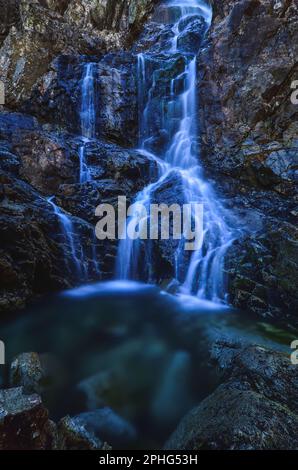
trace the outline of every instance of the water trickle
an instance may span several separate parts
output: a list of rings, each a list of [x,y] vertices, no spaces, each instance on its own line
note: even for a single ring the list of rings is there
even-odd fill
[[[80,118],[81,116],[81,127],[82,135],[87,138],[90,139],[94,138],[96,133],[95,130],[96,125],[95,96],[95,81],[96,63],[88,63],[84,65],[84,77],[82,83],[82,100]]]
[[[161,52],[149,52],[138,54],[139,96],[139,126],[140,146],[143,152],[154,152],[165,161],[165,165],[160,166],[160,176],[158,181],[146,187],[137,197],[136,202],[142,203],[145,207],[149,207],[155,193],[174,172],[179,174],[183,188],[184,203],[202,203],[204,208],[204,227],[202,248],[194,252],[185,270],[185,243],[179,243],[175,253],[176,265],[176,277],[182,286],[181,291],[187,295],[195,295],[199,298],[221,303],[227,301],[224,270],[225,255],[235,238],[234,223],[231,216],[218,199],[211,186],[204,178],[199,159],[197,103],[197,64],[196,57],[212,19],[212,10],[210,5],[202,0],[173,0],[161,3],[159,17],[172,26],[173,39],[169,44],[168,50]],[[152,270],[152,241],[144,241],[127,239],[121,241],[119,245],[116,274],[119,279],[144,279],[151,280]],[[189,53],[187,30],[195,19],[200,26],[201,36],[198,40],[195,53]],[[127,223],[135,223],[139,216],[137,209]],[[148,223],[146,218],[142,223]]]
[[[86,161],[86,144],[92,139],[96,137],[96,100],[95,83],[96,63],[86,63],[83,69],[82,92],[82,96],[80,116],[81,126],[81,132],[83,139],[83,143],[80,147],[79,151],[80,165],[80,183],[82,184],[92,180],[91,174]]]
[[[82,279],[86,278],[86,273],[84,264],[82,247],[77,243],[76,236],[76,232],[72,221],[70,217],[57,206],[54,201],[55,197],[51,197],[47,200],[53,208],[55,214],[60,222],[61,230],[65,238],[66,243],[70,250],[70,257],[74,266],[77,278]],[[69,266],[69,258],[65,253],[65,262],[69,269],[71,269],[71,266]]]
[[[64,252],[65,258],[65,263],[69,271],[74,271],[75,277],[79,282],[84,281],[88,281],[88,279],[95,277],[100,278],[100,270],[97,258],[95,233],[93,236],[93,240],[89,249],[83,245],[79,232],[76,228],[70,216],[68,216],[54,201],[56,196],[52,196],[46,200],[52,207],[59,221],[61,229],[66,245],[68,248],[68,252]]]

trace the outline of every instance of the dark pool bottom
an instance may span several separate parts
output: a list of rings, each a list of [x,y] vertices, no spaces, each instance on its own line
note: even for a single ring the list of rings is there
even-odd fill
[[[180,420],[187,412],[215,389],[219,382],[216,370],[210,363],[210,350],[214,342],[220,338],[240,340],[269,346],[281,350],[285,348],[280,338],[275,338],[268,334],[269,328],[264,324],[244,313],[185,297],[175,298],[160,291],[154,286],[118,282],[96,284],[69,291],[46,301],[12,320],[0,325],[0,337],[6,344],[7,363],[19,353],[36,351],[41,354],[50,371],[43,398],[50,411],[51,419],[58,420],[67,414],[72,415],[108,407],[131,425],[125,428],[135,432],[123,432],[128,442],[119,442],[119,448],[161,448]],[[4,376],[2,385],[6,385]]]

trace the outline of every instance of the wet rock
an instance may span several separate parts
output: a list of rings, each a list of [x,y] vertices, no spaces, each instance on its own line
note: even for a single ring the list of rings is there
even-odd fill
[[[112,205],[118,209],[118,196],[126,196],[128,205],[133,202],[135,195],[154,179],[157,173],[157,166],[154,160],[134,150],[126,149],[100,141],[94,141],[86,145],[85,150],[85,157],[88,164],[93,181],[83,184],[61,185],[57,194],[59,203],[65,210],[94,224],[98,222],[98,218],[95,215],[95,210],[98,205],[107,203]]]
[[[81,425],[83,427],[89,432],[96,436],[96,438],[104,442],[108,442],[115,448],[122,448],[135,441],[136,437],[136,431],[133,426],[118,415],[110,408],[105,407],[101,409],[86,413],[81,414],[72,419],[77,425]]]
[[[5,0],[1,0],[0,3],[0,46],[3,41],[7,35],[11,27],[16,24],[19,20],[19,10],[18,8],[19,0],[11,0],[9,3]]]
[[[0,139],[6,139],[12,141],[15,136],[19,133],[28,132],[33,131],[39,129],[38,121],[31,116],[20,113],[8,112],[4,110],[1,110],[0,115]]]
[[[58,12],[61,14],[63,14],[68,6],[71,2],[71,0],[38,0],[39,2],[42,6]]]
[[[51,63],[49,71],[43,75],[33,88],[31,96],[23,105],[24,111],[39,117],[43,122],[52,123],[52,126],[61,127],[79,135],[82,134],[80,118],[80,114],[82,103],[82,82],[85,62],[94,62],[94,79],[96,122],[95,129],[97,138],[105,138],[127,147],[136,145],[138,136],[137,128],[138,120],[138,98],[136,68],[136,57],[129,52],[123,52],[106,54],[102,59],[85,56],[67,54],[61,55]]]
[[[35,116],[42,122],[52,126],[66,129],[70,132],[81,134],[80,112],[81,108],[82,94],[81,88],[85,62],[89,58],[75,54],[66,53],[57,56],[50,64],[48,71],[39,78],[32,88],[31,94],[30,98],[22,103],[22,110]],[[97,103],[97,112],[99,107],[99,103]]]
[[[166,50],[168,50],[172,43],[174,38],[174,34],[172,30],[172,26],[165,24],[160,24],[157,22],[157,18],[154,17],[154,22],[152,21],[144,25],[144,29],[137,41],[132,46],[132,50],[137,53],[146,51],[150,49],[150,50],[155,52],[162,53]]]
[[[262,347],[253,345],[245,346],[220,340],[213,345],[212,356],[213,362],[219,366],[223,374],[223,378],[228,379],[236,387],[243,389],[249,389],[264,396],[266,399],[274,401],[286,406],[296,414],[298,410],[298,371],[296,366],[292,365],[290,360],[289,355],[266,349]]]
[[[125,146],[136,146],[138,135],[137,129],[138,125],[138,93],[136,71],[136,58],[130,53],[108,54],[99,64],[98,69],[99,83],[100,105],[98,109],[99,113],[99,127],[101,137],[114,141]]]
[[[20,169],[20,176],[38,190],[45,194],[50,195],[57,193],[58,189],[61,184],[74,183],[78,177],[78,160],[77,155],[64,145],[64,143],[53,135],[39,134],[33,134],[31,133],[23,136],[20,143],[15,145],[14,150],[20,157],[21,164]]]
[[[86,0],[72,0],[66,12],[65,17],[71,20],[82,27],[94,28],[98,30],[124,31],[129,32],[129,36],[137,34],[140,30],[145,19],[147,18],[156,2],[155,0],[129,0],[111,1],[107,2],[102,0],[95,0],[91,2]]]
[[[6,390],[0,390],[0,450],[52,450],[56,448],[57,439],[56,428],[55,424],[49,420],[48,412],[43,405],[41,399],[38,395],[24,395],[22,387]]]
[[[262,229],[238,241],[229,251],[227,256],[226,265],[229,276],[229,288],[231,295],[231,300],[235,306],[245,309],[249,309],[260,315],[286,324],[297,325],[297,317],[293,314],[297,309],[298,302],[297,297],[296,271],[298,265],[297,232],[293,225],[286,222],[282,222],[275,218],[263,217],[264,223]]]
[[[220,339],[213,345],[211,357],[213,362],[218,366],[222,374],[222,379],[226,382],[221,385],[205,400],[185,417],[167,443],[165,449],[172,449],[199,450],[201,449],[242,450],[297,449],[297,436],[295,428],[298,418],[298,396],[297,392],[298,376],[297,368],[290,363],[290,356],[254,345],[245,345],[237,342]]]
[[[23,353],[13,360],[10,370],[10,385],[13,387],[23,387],[23,392],[26,394],[30,394],[35,393],[39,394],[43,391],[46,379],[45,371],[41,363],[39,355],[36,353]]]
[[[17,8],[19,23],[15,18],[13,11],[8,15],[6,7],[1,6],[5,16],[2,37],[5,39],[0,50],[0,80],[4,81],[6,88],[6,103],[11,107],[16,107],[30,99],[32,90],[42,78],[51,71],[51,64],[58,55],[65,53],[86,54],[98,57],[110,50],[120,49],[138,33],[151,10],[155,2],[151,0],[123,2],[104,2],[100,0],[91,2],[77,0],[57,2],[53,0],[32,1],[20,0]]]
[[[2,171],[0,175],[1,239],[0,264],[5,269],[1,270],[0,311],[7,311],[23,307],[28,300],[49,292],[69,287],[77,282],[78,275],[74,267],[72,248],[68,238],[65,234],[51,204],[30,186],[19,179]],[[98,273],[94,271],[94,250],[92,244],[94,237],[94,227],[81,219],[72,218],[75,240],[84,246],[84,260],[82,264],[87,270],[89,279],[99,279]]]
[[[225,384],[220,386],[217,390],[184,418],[165,446],[165,450],[275,450],[280,449],[293,450],[297,448],[297,432],[298,416],[290,411],[287,407],[273,401],[267,400],[260,394],[251,391],[235,389],[229,385]]]
[[[196,54],[199,49],[207,29],[207,26],[204,19],[201,17],[193,17],[187,20],[183,20],[179,24],[179,30],[181,31],[177,39],[177,45],[179,49],[187,53],[191,53]]]
[[[58,446],[59,450],[110,450],[111,448],[106,444],[102,442],[92,433],[86,430],[85,426],[74,418],[67,416],[60,421],[58,425]]]
[[[5,141],[0,141],[0,157],[1,161],[0,165],[3,170],[9,173],[18,174],[20,165],[20,161],[18,157],[13,153],[12,152],[12,146],[9,142]]]
[[[260,1],[256,0],[226,0],[222,2],[213,1],[214,11],[214,20],[209,35],[209,45],[201,51],[198,67],[202,73],[199,88],[199,95],[203,151],[207,164],[220,173],[231,174],[238,178],[254,178],[253,184],[277,187],[277,180],[291,178],[297,165],[294,160],[292,150],[297,147],[297,107],[290,102],[291,84],[297,72],[297,65],[295,61],[297,54],[297,10],[295,0],[284,3],[273,0]],[[275,165],[276,156],[269,157],[271,143],[277,144],[282,168]]]

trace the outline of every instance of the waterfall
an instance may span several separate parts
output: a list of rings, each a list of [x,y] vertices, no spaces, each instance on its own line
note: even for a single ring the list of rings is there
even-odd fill
[[[65,240],[70,250],[71,259],[76,273],[77,278],[81,279],[86,277],[86,272],[84,266],[84,257],[82,247],[77,243],[76,238],[76,233],[71,218],[64,213],[54,202],[54,197],[52,197],[47,200],[53,208],[54,212],[58,219],[60,223],[62,233],[64,234]],[[69,269],[70,268],[67,254],[65,257],[65,261]]]
[[[59,221],[62,233],[69,249],[69,253],[65,253],[65,264],[70,271],[74,270],[75,276],[78,281],[87,280],[89,276],[94,277],[92,276],[100,277],[100,269],[97,261],[96,244],[95,234],[93,237],[93,241],[90,247],[90,253],[87,252],[87,248],[84,249],[83,244],[80,239],[80,235],[76,229],[72,220],[60,207],[56,205],[54,201],[55,197],[53,196],[47,199],[47,201],[52,207]],[[88,253],[91,263],[89,266],[88,257]]]
[[[86,145],[89,141],[91,139],[95,138],[96,134],[96,104],[95,81],[96,63],[88,63],[84,65],[83,72],[82,88],[81,90],[82,94],[80,116],[81,128],[81,132],[83,139],[83,143],[80,147],[79,151],[80,165],[80,183],[82,184],[91,180],[91,175],[86,160]]]
[[[79,281],[88,280],[89,277],[100,277],[100,269],[97,261],[96,244],[96,238],[94,232],[92,242],[88,251],[88,246],[84,248],[79,234],[74,225],[71,218],[60,208],[54,202],[55,197],[51,197],[47,200],[53,208],[55,214],[59,221],[62,233],[70,252],[65,254],[65,262],[69,270],[74,270],[76,277]],[[80,185],[92,180],[91,174],[86,161],[86,144],[96,136],[96,104],[95,79],[96,63],[86,63],[83,69],[83,77],[81,90],[82,94],[80,113],[81,131],[83,143],[79,148],[80,170]],[[91,262],[89,265],[88,256]]]
[[[201,299],[223,302],[227,301],[224,270],[225,254],[235,239],[235,231],[231,216],[218,199],[209,183],[205,180],[200,162],[200,154],[198,142],[197,115],[197,64],[196,57],[202,41],[198,41],[195,51],[189,51],[189,44],[184,45],[183,41],[188,25],[193,21],[197,21],[197,25],[202,27],[202,40],[211,23],[212,17],[211,5],[201,0],[171,0],[162,4],[164,15],[172,25],[173,39],[166,50],[161,54],[157,52],[148,52],[139,54],[138,59],[139,107],[139,126],[140,146],[143,152],[152,152],[152,143],[162,134],[168,139],[158,156],[166,162],[162,167],[158,181],[148,186],[137,197],[136,202],[140,202],[148,208],[155,192],[173,172],[178,173],[182,181],[185,203],[199,202],[204,206],[204,226],[202,247],[194,252],[186,268],[184,260],[185,243],[179,243],[175,254],[176,262],[176,278],[181,284],[181,292],[190,295],[195,295]],[[127,238],[119,243],[116,276],[121,279],[136,279],[145,278],[151,281],[152,263],[152,241],[143,242]],[[128,224],[135,221],[139,216],[137,207],[135,212],[128,220]],[[145,260],[141,253],[141,242],[145,248]],[[158,89],[162,84],[165,90],[160,94]],[[140,223],[148,223],[146,216]],[[175,74],[171,76],[172,70],[176,67]]]

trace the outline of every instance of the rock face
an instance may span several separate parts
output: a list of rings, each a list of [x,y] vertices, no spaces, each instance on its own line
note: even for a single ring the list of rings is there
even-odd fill
[[[241,0],[233,2],[221,2],[214,0],[215,18],[210,34],[208,48],[203,50],[200,59],[204,75],[199,87],[201,112],[204,117],[202,124],[203,142],[211,147],[212,155],[208,154],[208,161],[230,174],[230,165],[237,177],[255,184],[282,192],[278,185],[283,183],[290,188],[294,181],[297,164],[297,107],[291,103],[291,83],[297,74],[297,4],[295,0],[284,3],[273,0]]]
[[[297,449],[297,424],[298,420],[297,393],[298,376],[296,367],[290,365],[288,358],[278,353],[254,346],[243,348],[223,343],[216,346],[214,353],[214,358],[222,368],[226,382],[218,387],[213,394],[206,399],[184,418],[165,446],[166,450],[198,450],[207,449],[242,450]]]
[[[96,243],[95,234],[95,224],[99,221],[95,216],[95,209],[99,204],[108,203],[116,206],[119,194],[127,196],[129,203],[137,192],[150,182],[156,171],[154,163],[137,152],[123,149],[115,145],[96,140],[86,147],[86,154],[94,179],[93,183],[79,184],[79,150],[80,144],[74,136],[53,132],[45,132],[32,118],[12,113],[2,113],[0,117],[0,171],[1,243],[0,260],[1,272],[0,311],[5,311],[24,306],[27,300],[53,290],[66,288],[83,281],[96,280],[111,276],[114,268],[117,246],[106,242]],[[59,204],[62,212],[68,219],[68,224],[72,224],[71,238],[66,234],[61,220],[48,198],[55,195],[55,202]],[[74,262],[74,250],[81,261],[81,274],[77,272]],[[79,254],[83,249],[83,257]]]
[[[239,210],[239,225],[254,216],[259,226],[247,228],[228,256],[227,269],[230,274],[231,303],[241,308],[248,308],[263,316],[280,320],[286,323],[297,324],[296,311],[298,306],[296,279],[298,254],[297,245],[297,190],[297,106],[291,102],[291,84],[297,75],[297,29],[298,20],[296,0],[281,3],[274,0],[252,0],[222,1],[212,0],[214,16],[208,39],[198,59],[200,118],[203,161],[208,173],[219,182],[224,196],[231,199],[231,207]]]
[[[154,6],[155,0],[143,0],[142,2],[134,0],[121,2],[97,0],[91,2],[82,0],[64,0],[60,2],[48,0],[15,0],[9,10],[4,1],[0,3],[1,19],[0,42],[0,79],[6,84],[6,103],[11,107],[16,107],[31,97],[32,89],[41,79],[51,71],[50,65],[57,55],[70,52],[100,57],[109,50],[121,48],[139,32],[144,22]]]

